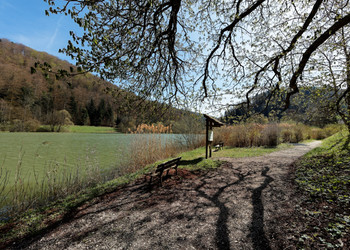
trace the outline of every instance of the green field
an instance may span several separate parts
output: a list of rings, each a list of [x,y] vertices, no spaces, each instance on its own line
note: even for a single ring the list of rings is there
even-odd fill
[[[112,127],[103,127],[85,126],[79,126],[75,125],[73,126],[68,126],[67,129],[69,132],[76,133],[116,133],[115,129]]]

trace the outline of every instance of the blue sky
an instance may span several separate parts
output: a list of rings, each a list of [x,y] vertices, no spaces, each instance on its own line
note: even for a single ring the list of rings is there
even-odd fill
[[[45,10],[48,9],[48,4],[41,0],[0,0],[0,38],[6,38],[16,43],[20,43],[39,51],[44,51],[65,60],[72,62],[68,57],[58,52],[59,49],[66,47],[67,42],[70,38],[69,31],[79,29],[79,27],[72,21],[70,17],[62,15],[55,15],[45,16]],[[58,0],[57,3],[62,2],[61,0]]]

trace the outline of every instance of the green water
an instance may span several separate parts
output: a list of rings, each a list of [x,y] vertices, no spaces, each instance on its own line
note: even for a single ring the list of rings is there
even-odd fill
[[[154,151],[161,150],[166,145],[176,143],[181,148],[184,144],[181,136],[173,135],[140,135],[109,133],[13,133],[2,132],[0,136],[0,220],[7,219],[6,215],[12,207],[20,209],[22,205],[54,199],[58,195],[66,195],[88,186],[113,178],[122,174],[131,166],[132,160],[140,154],[147,154],[147,150]]]
[[[121,164],[127,164],[130,154],[128,147],[132,139],[132,135],[118,134],[107,134],[47,133],[0,133],[0,167],[8,171],[10,183],[15,177],[16,172],[19,166],[22,176],[29,176],[35,171],[39,174],[54,166],[68,169],[89,164],[93,164],[97,165],[103,169],[107,169],[117,167]]]
[[[92,165],[101,169],[107,169],[116,168],[128,164],[134,153],[130,147],[130,144],[139,141],[145,142],[144,138],[150,135],[115,134],[109,133],[104,134],[98,133],[95,134],[91,133],[0,133],[0,168],[8,174],[9,186],[13,183],[16,178],[16,173],[19,169],[23,179],[30,180],[34,178],[34,173],[39,180],[42,176],[53,168],[61,170],[70,171]],[[171,135],[161,135],[161,142],[166,141],[168,143],[177,136]]]

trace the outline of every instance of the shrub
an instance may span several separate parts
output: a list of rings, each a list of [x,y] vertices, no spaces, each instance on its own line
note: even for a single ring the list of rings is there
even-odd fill
[[[234,147],[248,147],[249,143],[247,129],[242,125],[236,125],[231,127],[231,136],[230,136],[228,141],[228,145]],[[225,143],[225,140],[224,141]]]
[[[216,138],[214,142],[223,141],[227,145],[234,147],[244,147],[267,146],[273,146],[278,144],[279,136],[279,130],[276,124],[270,125],[265,125],[253,123],[243,124],[231,126],[228,126],[221,128],[214,132]]]
[[[291,143],[293,139],[293,132],[289,129],[285,129],[283,130],[282,130],[281,134],[282,142],[287,143]]]
[[[29,120],[25,122],[24,123],[24,131],[29,132],[36,132],[37,130],[40,126],[40,122],[34,119],[30,119],[32,120]]]
[[[263,138],[264,136],[263,132],[267,125],[257,124],[250,124],[252,125],[247,127],[248,131],[252,131],[251,132],[249,136],[250,140],[250,144],[249,147],[252,147],[265,146]]]
[[[213,143],[214,145],[219,143],[220,142],[225,142],[228,146],[229,142],[229,139],[232,134],[232,127],[228,126],[221,126],[223,127],[215,128],[214,133],[214,141]]]
[[[12,132],[23,132],[24,130],[23,121],[16,119],[17,120],[13,120],[11,125],[10,126],[9,131]]]
[[[337,125],[327,125],[324,129],[314,128],[301,124],[282,123],[278,124],[276,123],[266,124],[249,123],[243,124],[222,127],[214,130],[214,143],[217,143],[222,140],[227,145],[233,147],[250,147],[261,146],[276,147],[280,142],[287,143],[297,143],[306,139],[323,139],[341,130],[343,126]]]
[[[0,124],[0,131],[9,131],[9,129],[11,125],[9,122],[3,122],[1,123]]]
[[[328,124],[330,125],[326,125],[323,129],[325,133],[326,136],[328,137],[339,132],[344,129],[344,125],[338,124]]]
[[[314,128],[313,130],[312,128],[311,135],[312,139],[321,140],[326,138],[327,137],[325,131],[322,129],[318,128]]]
[[[40,122],[34,119],[32,119],[25,121],[20,120],[16,119],[17,120],[13,120],[11,126],[10,124],[9,131],[12,132],[35,132],[40,126]]]
[[[124,171],[129,172],[133,172],[155,162],[159,160],[164,159],[175,156],[177,154],[185,150],[187,148],[182,147],[173,140],[166,138],[160,134],[137,134],[132,140],[130,146],[132,154],[130,158],[131,162],[130,166]]]
[[[275,147],[279,144],[280,130],[280,129],[277,124],[270,124],[264,128],[262,132],[262,145],[270,147]]]
[[[146,125],[148,124],[141,124],[137,126],[136,130],[133,131],[133,130],[129,128],[128,131],[129,133],[140,134],[157,134],[168,133],[172,133],[172,131],[171,126],[165,126],[161,123],[157,123],[159,124]]]
[[[294,127],[293,131],[294,135],[293,140],[292,142],[297,143],[303,140],[304,138],[303,134],[303,130],[302,127],[296,126],[298,127]]]
[[[51,132],[49,127],[45,126],[41,126],[35,131],[38,132]]]

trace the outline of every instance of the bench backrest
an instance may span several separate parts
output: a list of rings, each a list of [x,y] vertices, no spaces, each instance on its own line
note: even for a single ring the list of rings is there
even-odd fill
[[[179,158],[176,158],[172,160],[159,164],[156,169],[155,172],[161,172],[168,168],[169,168],[175,165],[178,165],[181,158],[182,157],[177,157]]]

